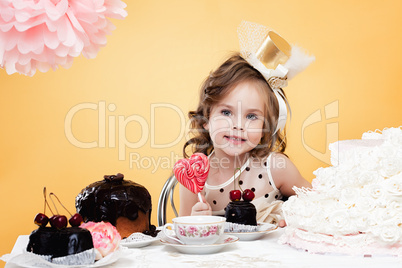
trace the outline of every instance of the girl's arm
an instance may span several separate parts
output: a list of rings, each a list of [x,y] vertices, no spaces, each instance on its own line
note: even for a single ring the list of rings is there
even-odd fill
[[[272,156],[271,162],[271,172],[276,186],[284,196],[290,196],[296,194],[292,188],[294,186],[301,188],[302,187],[311,188],[311,184],[306,180],[302,176],[297,168],[289,158],[282,154],[277,153]]]
[[[202,215],[212,215],[212,210],[210,206],[206,201],[204,196],[202,196],[204,202],[199,202],[198,197],[198,195],[193,193],[182,185],[180,185],[180,191],[179,189],[180,197],[180,203],[179,216]]]

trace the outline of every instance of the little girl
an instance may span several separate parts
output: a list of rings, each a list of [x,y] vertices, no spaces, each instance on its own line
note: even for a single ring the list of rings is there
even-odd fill
[[[199,203],[197,195],[193,193],[184,187],[180,186],[180,216],[191,215],[224,215],[224,209],[230,201],[229,192],[234,189],[250,189],[255,195],[253,202],[257,209],[257,221],[261,221],[277,223],[281,220],[280,211],[282,199],[294,194],[292,187],[311,187],[310,183],[303,178],[296,167],[284,153],[286,146],[286,139],[280,125],[284,117],[286,123],[286,105],[283,91],[277,85],[284,86],[292,67],[285,68],[286,64],[275,68],[268,69],[266,62],[249,50],[243,57],[237,53],[228,59],[206,79],[201,88],[199,105],[196,111],[189,112],[192,129],[196,131],[195,136],[186,142],[183,149],[184,156],[188,157],[187,150],[191,148],[191,153],[200,152],[209,156],[210,164],[210,171],[202,193],[205,201]],[[269,32],[267,36],[270,40],[276,38]],[[259,64],[255,64],[255,59],[265,66],[264,70]],[[272,70],[275,75],[270,77],[267,71]],[[286,73],[282,78],[279,71]]]

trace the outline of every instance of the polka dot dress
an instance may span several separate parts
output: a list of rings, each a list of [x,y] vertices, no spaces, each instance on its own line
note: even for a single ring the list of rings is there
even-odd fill
[[[250,158],[242,168],[241,176],[236,176],[236,178],[233,182],[233,177],[226,180],[226,182],[219,185],[215,185],[211,184],[207,181],[204,188],[204,192],[206,199],[211,206],[212,207],[213,215],[224,215],[224,209],[230,201],[229,192],[234,189],[249,189],[254,192],[255,196],[253,202],[258,199],[262,199],[269,203],[282,198],[282,197],[279,191],[275,186],[270,170],[271,154],[269,157],[261,160],[256,158]]]

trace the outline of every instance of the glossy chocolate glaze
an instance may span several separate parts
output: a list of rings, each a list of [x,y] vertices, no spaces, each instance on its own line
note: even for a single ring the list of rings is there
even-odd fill
[[[138,216],[138,212],[141,211],[145,213],[149,212],[149,219],[150,221],[152,207],[151,196],[146,188],[139,184],[128,180],[124,180],[124,175],[120,173],[116,175],[105,175],[104,180],[95,182],[89,185],[85,188],[77,195],[75,204],[77,212],[82,216],[85,222],[90,221],[98,222],[103,221],[107,221],[116,227],[116,221],[118,217],[125,217],[131,220],[136,220]]]
[[[256,226],[257,225],[256,216],[257,212],[255,207],[252,203],[244,201],[233,201],[235,202],[230,202],[225,209],[225,215],[227,222],[229,222],[248,225],[252,225]]]
[[[93,242],[91,233],[86,229],[80,228],[78,227],[64,228],[60,230],[52,227],[40,227],[32,232],[29,238],[29,242],[26,251],[41,255],[51,255],[53,258],[66,256],[82,252],[89,249],[93,248]]]

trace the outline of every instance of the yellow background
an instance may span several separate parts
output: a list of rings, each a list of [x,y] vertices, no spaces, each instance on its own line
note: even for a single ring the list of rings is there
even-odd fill
[[[357,139],[366,131],[402,125],[400,104],[402,99],[401,87],[402,33],[401,1],[379,1],[375,0],[303,1],[251,1],[247,0],[207,1],[140,1],[126,0],[128,16],[123,20],[112,20],[117,28],[108,38],[108,42],[95,59],[77,58],[70,69],[60,69],[27,77],[18,74],[8,75],[0,69],[1,98],[0,103],[0,201],[1,207],[0,255],[10,252],[18,235],[28,234],[37,227],[33,224],[34,215],[43,210],[42,187],[57,194],[70,211],[74,211],[74,199],[80,190],[90,183],[102,179],[104,174],[124,173],[125,177],[147,187],[153,198],[152,224],[156,224],[157,201],[161,188],[181,150],[185,138],[182,134],[183,121],[180,117],[196,107],[199,88],[202,81],[232,51],[238,50],[237,27],[243,19],[269,26],[292,43],[300,46],[316,56],[316,61],[303,73],[293,79],[285,90],[291,104],[293,115],[288,130],[288,154],[308,180],[314,179],[313,170],[329,164],[328,143],[340,139]],[[98,142],[95,148],[80,148],[66,137],[66,128],[81,142]],[[65,121],[72,109],[92,105],[95,109],[79,109],[65,127]],[[144,143],[138,148],[123,147],[124,138],[132,143]],[[156,169],[151,161],[160,162]],[[168,144],[165,149],[156,147]],[[130,166],[130,154],[133,160]]]

